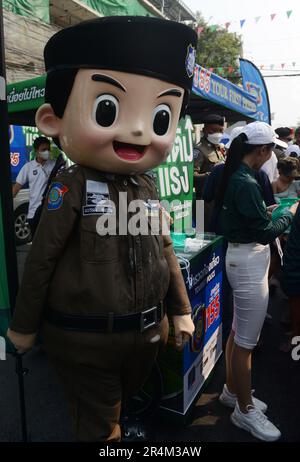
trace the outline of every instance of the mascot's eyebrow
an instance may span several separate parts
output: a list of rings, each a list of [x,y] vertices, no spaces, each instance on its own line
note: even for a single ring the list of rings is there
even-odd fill
[[[171,89],[166,91],[165,91],[160,94],[157,98],[161,98],[160,97],[169,95],[172,96],[180,97],[182,96],[182,92],[179,90],[175,89]]]
[[[108,76],[104,74],[93,74],[91,78],[92,78],[92,80],[99,82],[103,82],[108,83],[120,89],[125,92],[126,92],[125,88],[117,81],[111,77]]]

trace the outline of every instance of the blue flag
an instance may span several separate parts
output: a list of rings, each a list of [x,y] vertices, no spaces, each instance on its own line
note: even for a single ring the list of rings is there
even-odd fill
[[[244,59],[240,59],[240,67],[244,89],[249,93],[253,94],[256,98],[257,113],[255,119],[271,124],[271,118],[269,98],[267,88],[263,77],[261,73],[257,67],[250,61]]]

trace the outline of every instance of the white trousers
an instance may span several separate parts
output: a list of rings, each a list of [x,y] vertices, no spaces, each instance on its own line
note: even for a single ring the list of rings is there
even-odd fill
[[[270,247],[255,243],[245,244],[233,244],[229,243],[226,258],[226,270],[228,279],[233,291],[234,307],[234,312],[232,329],[235,334],[234,341],[239,346],[251,350],[257,345],[263,325],[267,310],[269,297],[268,280],[268,273],[270,262]]]

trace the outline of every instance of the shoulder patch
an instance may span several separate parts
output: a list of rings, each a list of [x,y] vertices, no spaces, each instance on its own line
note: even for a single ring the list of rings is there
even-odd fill
[[[56,210],[60,208],[63,202],[63,200],[64,194],[68,192],[68,187],[59,182],[54,182],[51,187],[48,194],[47,205],[47,209],[50,210]]]

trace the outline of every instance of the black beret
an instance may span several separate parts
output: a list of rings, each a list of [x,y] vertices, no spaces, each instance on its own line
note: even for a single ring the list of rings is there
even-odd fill
[[[196,50],[197,35],[193,29],[177,22],[154,18],[138,16],[114,16],[94,19],[63,29],[50,38],[46,45],[44,52],[45,66],[48,73],[56,70],[72,68],[91,68],[108,69],[144,75],[152,77],[175,84],[190,91],[192,84]]]
[[[286,127],[280,127],[275,130],[275,131],[279,137],[284,137],[282,138],[288,137],[292,135],[292,130],[290,128]]]
[[[224,117],[220,116],[216,114],[211,114],[207,116],[206,116],[203,122],[203,123],[207,125],[212,124],[216,124],[224,127],[225,121]]]

